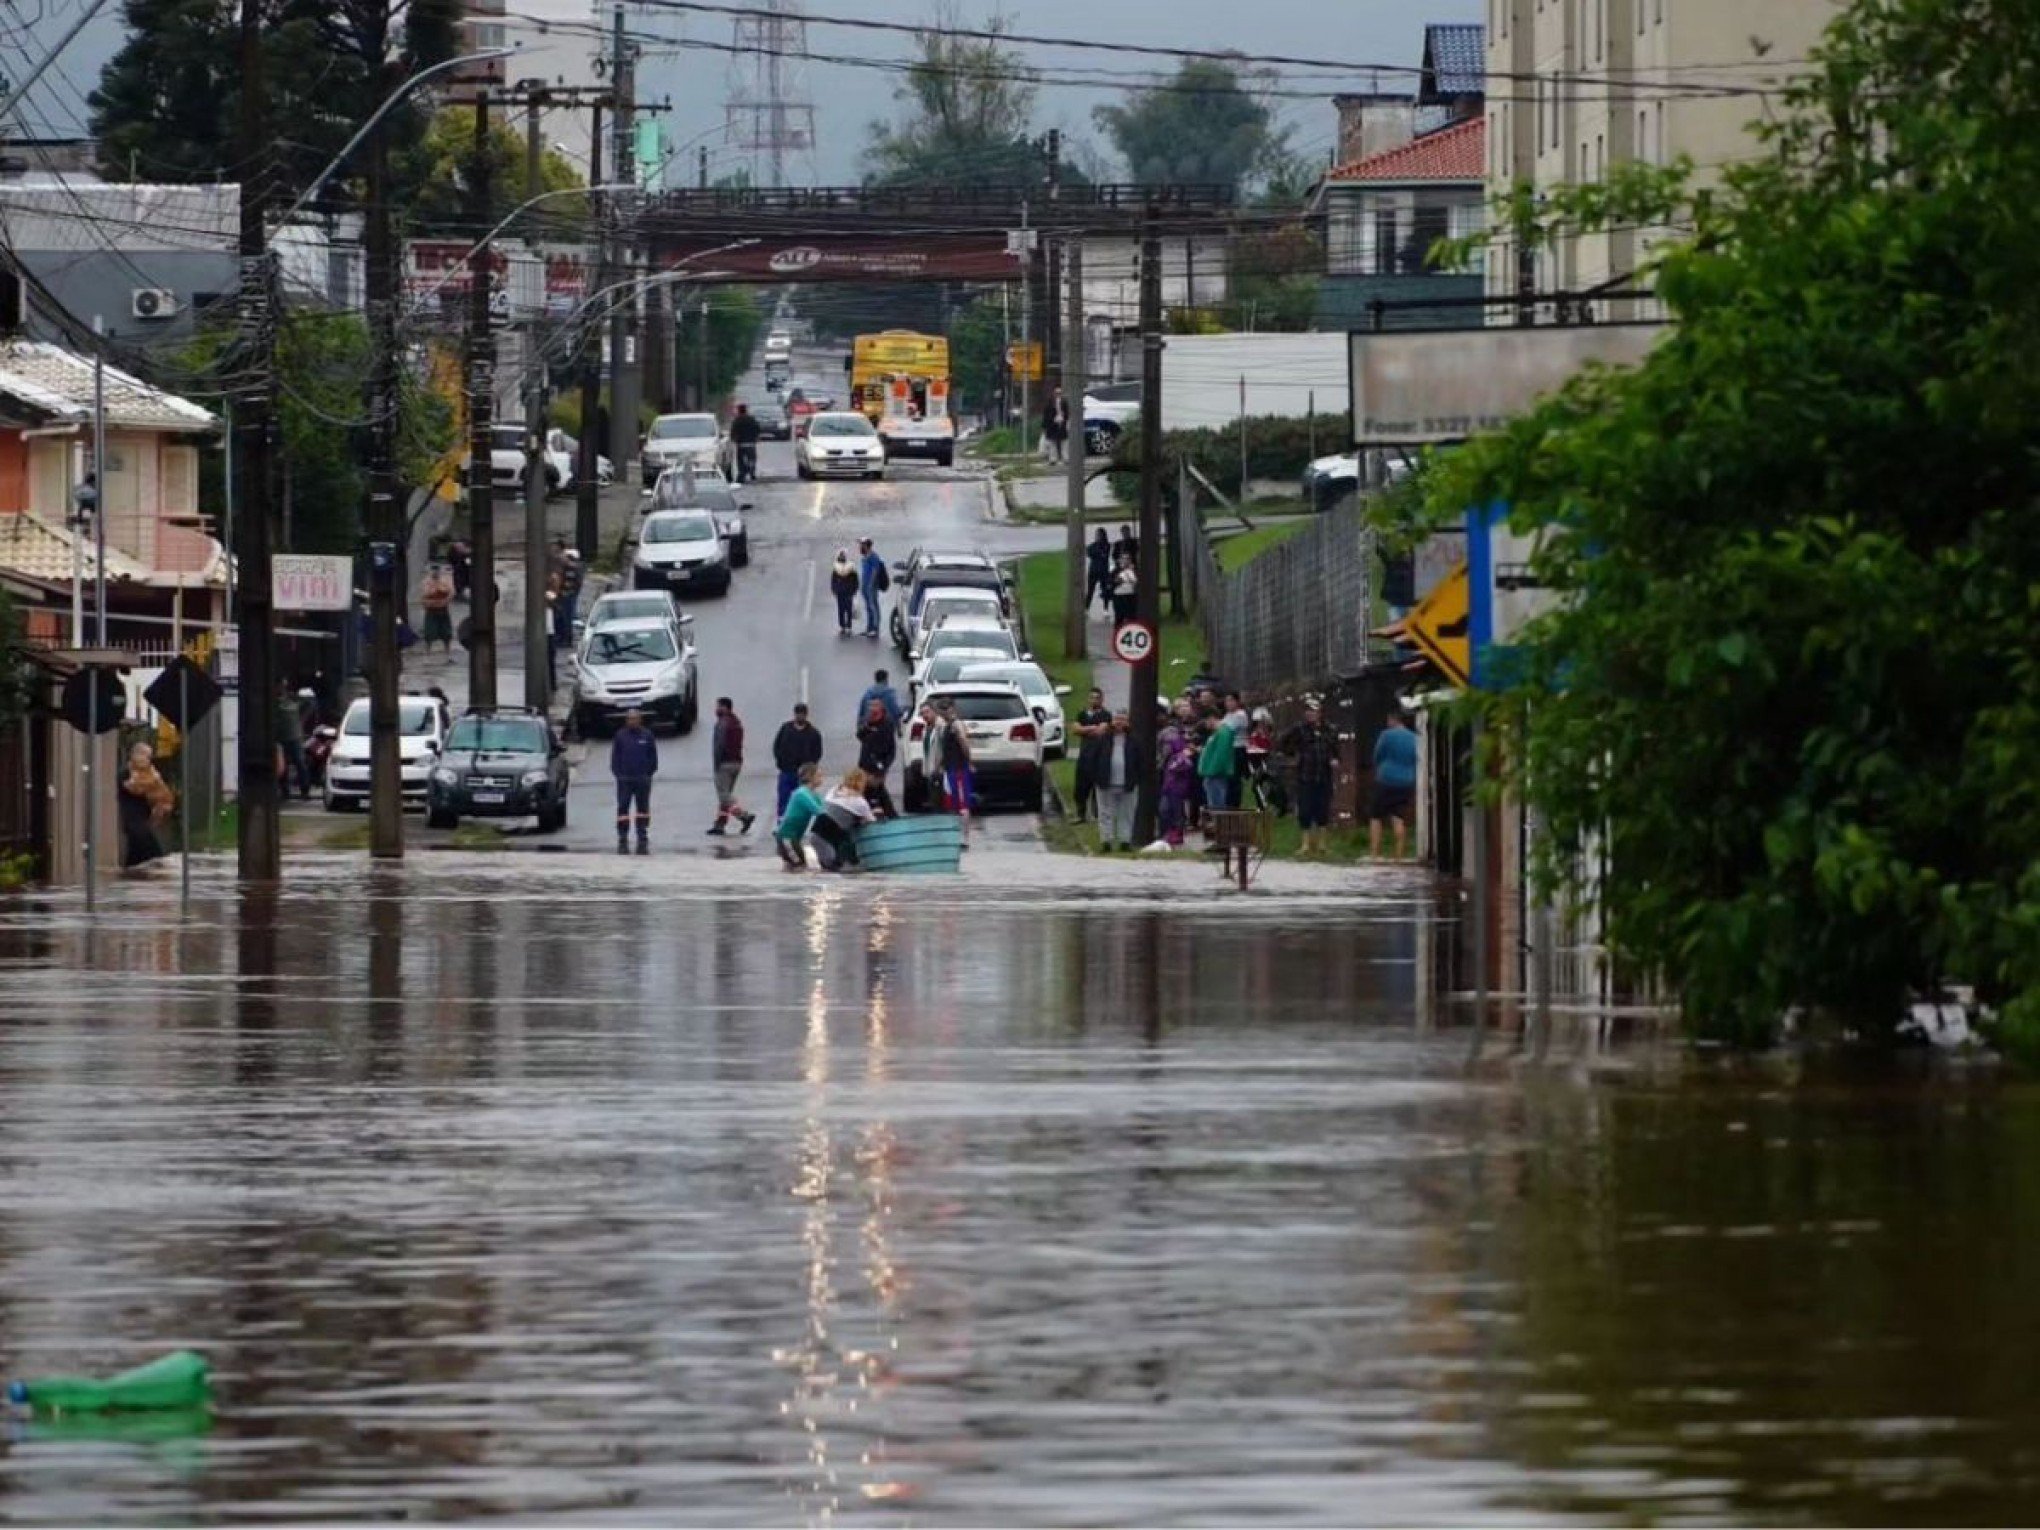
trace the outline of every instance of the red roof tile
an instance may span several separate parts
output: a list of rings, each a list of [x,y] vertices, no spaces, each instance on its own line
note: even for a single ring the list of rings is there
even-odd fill
[[[1485,174],[1485,117],[1475,117],[1409,143],[1333,169],[1326,178],[1330,183],[1392,183],[1451,181],[1481,182]]]

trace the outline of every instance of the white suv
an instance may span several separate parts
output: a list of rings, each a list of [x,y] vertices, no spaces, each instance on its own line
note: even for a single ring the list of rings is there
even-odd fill
[[[370,701],[363,697],[349,704],[326,767],[321,800],[327,812],[347,811],[366,804],[370,791]],[[436,699],[408,694],[399,699],[399,733],[403,803],[408,808],[425,806],[429,774],[442,748],[447,721]]]
[[[968,681],[930,687],[923,700],[951,704],[970,741],[973,778],[980,802],[1000,796],[1031,812],[1041,812],[1044,771],[1041,726],[1018,687],[1002,682]],[[928,778],[926,725],[917,711],[908,727],[904,750],[903,806],[907,812],[926,811],[931,803]]]

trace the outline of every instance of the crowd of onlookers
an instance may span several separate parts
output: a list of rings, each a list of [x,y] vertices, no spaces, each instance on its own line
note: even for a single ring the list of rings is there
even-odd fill
[[[1317,697],[1306,698],[1301,719],[1279,734],[1267,706],[1249,707],[1241,693],[1197,686],[1159,709],[1154,760],[1148,759],[1126,709],[1108,710],[1102,690],[1093,688],[1073,724],[1076,753],[1075,817],[1097,824],[1101,851],[1132,851],[1134,813],[1140,788],[1152,771],[1158,784],[1158,842],[1174,848],[1209,823],[1208,814],[1245,809],[1296,815],[1304,855],[1323,854],[1340,766],[1340,744]],[[1368,807],[1371,854],[1379,855],[1384,828],[1392,823],[1396,856],[1406,855],[1417,770],[1416,739],[1400,714],[1392,714],[1374,747],[1372,795]]]

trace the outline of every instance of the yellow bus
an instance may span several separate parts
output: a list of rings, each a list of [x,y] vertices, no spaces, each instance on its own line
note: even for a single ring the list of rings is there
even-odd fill
[[[850,408],[861,410],[876,423],[883,413],[889,383],[895,376],[908,379],[917,395],[924,393],[929,381],[948,382],[951,370],[947,338],[898,329],[855,337],[852,354]]]

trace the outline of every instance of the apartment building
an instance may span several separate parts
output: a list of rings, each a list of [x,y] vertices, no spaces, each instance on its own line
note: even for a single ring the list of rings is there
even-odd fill
[[[1758,151],[1750,126],[1778,109],[1780,92],[1805,62],[1841,0],[1487,0],[1487,186],[1493,194],[1525,181],[1539,188],[1596,182],[1613,166],[1636,159],[1660,165],[1686,155],[1703,178]],[[1521,290],[1577,294],[1624,289],[1654,242],[1675,236],[1667,229],[1616,229],[1570,237],[1524,261],[1512,243],[1501,239],[1486,252],[1484,280],[1491,296]],[[1629,302],[1587,297],[1585,313],[1599,320],[1649,317],[1654,306],[1648,299]],[[1496,308],[1491,323],[1516,323],[1515,310]],[[1555,318],[1556,304],[1540,304],[1539,322]]]

